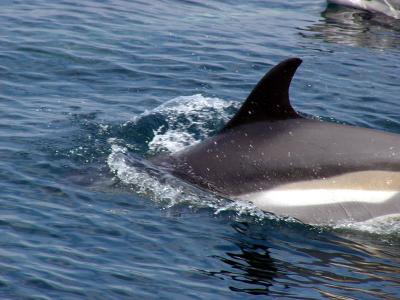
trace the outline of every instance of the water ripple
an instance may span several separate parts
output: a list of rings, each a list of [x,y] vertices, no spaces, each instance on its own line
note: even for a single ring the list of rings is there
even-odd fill
[[[204,299],[243,299],[259,297],[303,299],[398,299],[400,285],[398,251],[400,244],[397,220],[345,225],[338,228],[316,228],[263,213],[245,202],[231,202],[192,187],[149,165],[143,158],[179,150],[217,132],[236,110],[254,85],[272,65],[286,57],[300,56],[305,59],[292,84],[291,95],[297,110],[320,118],[400,133],[398,76],[399,22],[347,8],[327,7],[325,1],[298,0],[285,3],[281,1],[191,1],[157,0],[61,1],[35,0],[21,1],[5,0],[0,3],[0,198],[0,299]]]

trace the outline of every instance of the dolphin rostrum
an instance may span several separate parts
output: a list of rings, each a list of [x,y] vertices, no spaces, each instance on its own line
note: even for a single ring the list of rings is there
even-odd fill
[[[348,221],[362,221],[383,216],[400,214],[400,135],[380,131],[328,122],[307,118],[297,113],[292,107],[289,100],[289,86],[296,70],[302,61],[296,57],[282,62],[270,70],[255,87],[237,113],[218,134],[199,143],[167,156],[153,158],[155,164],[163,166],[174,175],[202,188],[232,199],[248,200],[263,210],[279,215],[290,216],[310,224],[335,224]]]

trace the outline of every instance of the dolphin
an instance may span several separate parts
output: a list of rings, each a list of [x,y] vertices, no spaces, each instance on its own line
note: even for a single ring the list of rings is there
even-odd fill
[[[337,4],[351,7],[372,12],[378,12],[397,19],[400,19],[400,0],[328,0],[329,3]]]
[[[289,87],[296,70],[302,61],[298,58],[290,58],[275,66],[260,80],[236,114],[216,135],[173,154],[152,158],[153,163],[164,168],[175,176],[206,190],[233,200],[238,199],[252,202],[262,210],[281,216],[292,217],[309,224],[337,224],[343,222],[363,221],[383,216],[400,215],[400,135],[392,133],[323,121],[314,118],[306,117],[294,110],[289,101]]]

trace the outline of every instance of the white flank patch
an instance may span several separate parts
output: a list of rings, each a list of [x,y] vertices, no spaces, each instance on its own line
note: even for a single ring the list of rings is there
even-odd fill
[[[400,196],[400,192],[396,191],[362,190],[334,189],[320,189],[300,190],[295,189],[291,190],[274,190],[258,192],[241,195],[236,198],[252,202],[261,208],[270,207],[298,207],[324,205],[335,204],[347,202],[372,203],[382,203],[398,195]]]

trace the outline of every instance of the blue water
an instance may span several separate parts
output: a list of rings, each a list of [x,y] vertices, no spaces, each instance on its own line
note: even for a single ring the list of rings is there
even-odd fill
[[[171,0],[137,1],[109,0],[97,1],[1,0],[0,9],[0,299],[277,299],[400,299],[400,219],[325,228],[315,227],[273,217],[245,203],[216,198],[148,166],[143,158],[181,149],[215,133],[232,115],[254,85],[272,65],[287,57],[298,56],[305,59],[293,82],[291,92],[294,106],[302,112],[329,120],[400,133],[399,81],[400,69],[400,22],[383,17],[340,7],[326,7],[325,1],[306,0],[286,1],[209,1]]]

